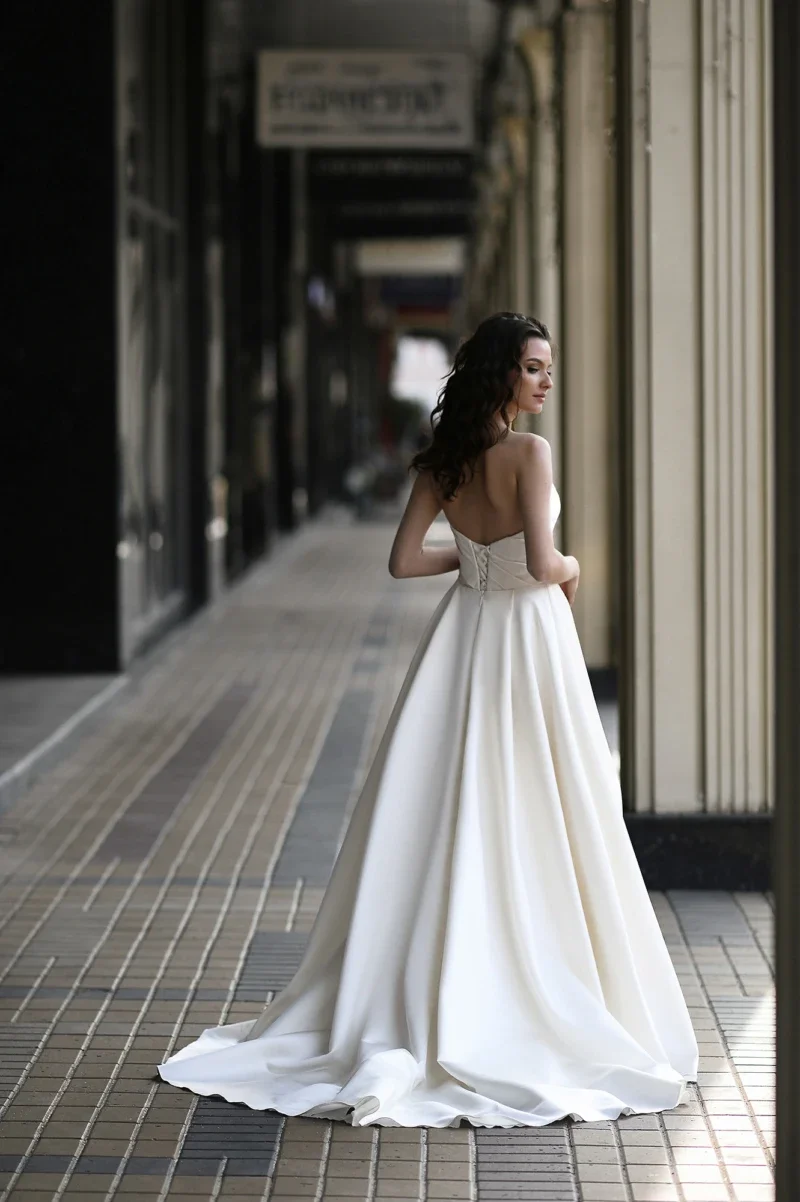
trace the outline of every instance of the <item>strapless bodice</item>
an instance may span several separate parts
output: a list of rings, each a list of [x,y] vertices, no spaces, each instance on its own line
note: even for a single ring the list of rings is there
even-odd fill
[[[548,587],[534,579],[527,570],[525,541],[523,530],[487,544],[476,542],[451,526],[460,558],[459,583],[482,593],[527,588]],[[561,506],[559,495],[554,485],[551,493],[550,516],[552,529],[558,519]]]

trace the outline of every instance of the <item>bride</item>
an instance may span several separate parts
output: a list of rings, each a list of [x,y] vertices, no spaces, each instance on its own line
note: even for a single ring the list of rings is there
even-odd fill
[[[299,968],[289,985],[253,1020],[209,1029],[158,1067],[162,1078],[173,1085],[284,1114],[339,1119],[354,1125],[433,1126],[539,1126],[564,1118],[592,1121],[670,1109],[687,1100],[685,1082],[697,1080],[698,1049],[688,1010],[627,834],[618,780],[589,683],[571,609],[579,579],[578,561],[555,550],[552,532],[561,505],[552,481],[550,448],[544,438],[510,429],[517,413],[540,413],[551,385],[551,339],[545,326],[532,318],[501,312],[485,320],[460,348],[434,413],[432,444],[415,457],[416,478],[390,553],[389,570],[395,578],[459,572],[423,633],[352,817]],[[455,549],[425,548],[425,532],[442,509],[453,529]]]

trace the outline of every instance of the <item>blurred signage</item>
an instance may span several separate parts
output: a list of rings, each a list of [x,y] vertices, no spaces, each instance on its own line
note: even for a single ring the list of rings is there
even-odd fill
[[[258,57],[257,140],[264,147],[321,147],[403,149],[469,149],[473,140],[473,97],[471,61],[466,54],[351,51],[260,51]]]
[[[465,200],[400,199],[396,202],[364,201],[356,200],[345,202],[328,210],[326,227],[329,236],[347,239],[422,237],[463,237],[470,232],[472,217],[472,204]]]
[[[471,198],[473,191],[474,156],[464,152],[408,152],[379,153],[375,151],[335,152],[312,151],[309,157],[309,174],[310,194],[315,201],[334,205],[356,194],[360,199],[379,198]]]

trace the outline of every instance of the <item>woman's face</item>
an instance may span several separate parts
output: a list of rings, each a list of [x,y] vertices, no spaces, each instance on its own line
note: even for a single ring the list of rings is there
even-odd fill
[[[518,406],[518,411],[536,414],[541,413],[547,393],[552,386],[552,357],[550,345],[545,339],[530,337],[525,341],[520,358],[520,372],[514,384],[514,400]]]

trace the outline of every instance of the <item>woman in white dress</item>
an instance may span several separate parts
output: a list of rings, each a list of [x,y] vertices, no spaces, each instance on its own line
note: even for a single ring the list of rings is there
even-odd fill
[[[391,550],[389,570],[396,578],[458,572],[423,633],[356,806],[299,969],[287,987],[254,1019],[207,1030],[158,1067],[163,1080],[196,1092],[282,1113],[339,1119],[355,1125],[457,1126],[463,1118],[478,1126],[539,1126],[564,1118],[593,1121],[671,1109],[687,1099],[685,1083],[697,1079],[698,1049],[688,1010],[627,834],[617,776],[592,693],[571,611],[580,573],[577,561],[556,551],[552,533],[559,510],[547,441],[509,428],[517,413],[540,413],[551,385],[551,341],[545,326],[533,319],[502,312],[484,321],[459,350],[433,416],[433,443],[415,457],[416,478]],[[455,548],[425,548],[424,535],[442,508],[454,531]]]

